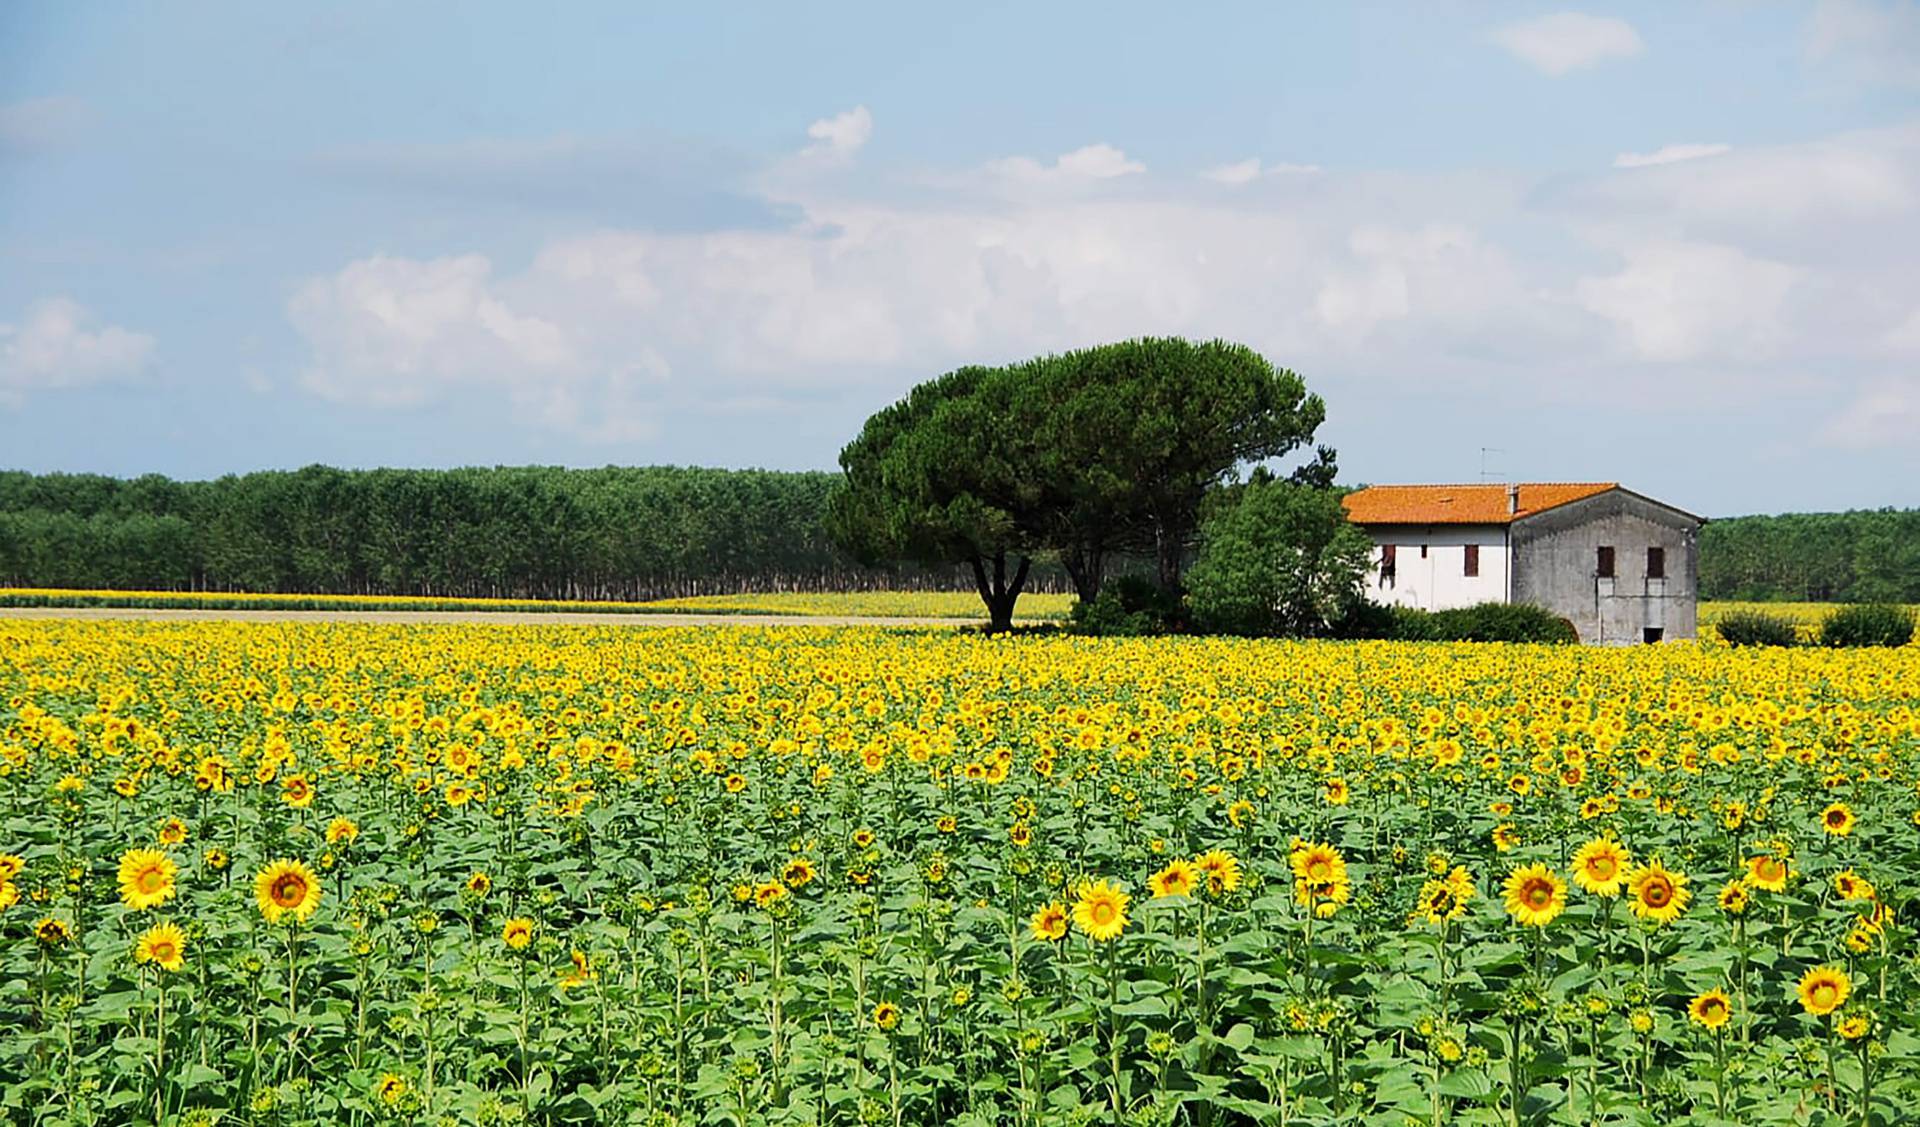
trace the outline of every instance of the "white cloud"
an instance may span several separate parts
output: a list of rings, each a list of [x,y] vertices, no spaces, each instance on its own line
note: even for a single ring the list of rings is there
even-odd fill
[[[1146,165],[1129,159],[1123,151],[1107,143],[1094,143],[1061,155],[1049,167],[1027,157],[1004,158],[988,163],[989,171],[1011,180],[1044,183],[1067,183],[1105,180],[1146,172]]]
[[[1807,26],[1807,53],[1814,61],[1829,64],[1851,77],[1904,85],[1920,85],[1920,4],[1910,0],[1820,0]]]
[[[1915,308],[1913,312],[1900,323],[1887,332],[1884,338],[1885,345],[1894,351],[1920,355],[1920,308]]]
[[[1491,33],[1494,42],[1522,61],[1545,74],[1557,77],[1610,60],[1632,58],[1644,52],[1644,45],[1635,29],[1623,20],[1574,12],[1561,12],[1502,26]]]
[[[1823,446],[1862,450],[1880,447],[1911,447],[1920,430],[1920,379],[1876,379],[1817,429],[1816,436]]]
[[[478,254],[424,261],[379,256],[351,263],[336,274],[307,281],[289,301],[288,312],[297,330],[315,346],[315,358],[301,381],[310,390],[332,400],[381,406],[418,404],[451,387],[516,382],[528,375],[541,382],[566,369],[572,358],[564,333],[554,322],[516,312],[491,289],[489,261]]]
[[[311,353],[307,390],[363,404],[409,404],[455,395],[498,395],[520,406],[529,422],[592,438],[641,436],[677,411],[776,411],[807,400],[879,400],[948,368],[1150,333],[1235,337],[1306,373],[1323,392],[1361,399],[1446,388],[1496,388],[1505,401],[1587,402],[1631,386],[1657,389],[1668,407],[1817,387],[1830,404],[1849,403],[1910,334],[1920,295],[1907,248],[1920,243],[1920,131],[1903,127],[1644,167],[1600,170],[1577,182],[1485,174],[1324,173],[1277,180],[1263,163],[1241,191],[1220,192],[1188,175],[1154,178],[1112,146],[1091,146],[1063,159],[889,181],[879,174],[792,176],[780,185],[793,222],[686,232],[612,229],[553,236],[528,260],[367,258],[305,284],[288,308]]]
[[[1764,352],[1778,342],[1778,315],[1796,278],[1793,267],[1753,258],[1735,248],[1686,242],[1648,242],[1626,247],[1624,269],[1612,276],[1583,278],[1575,288],[1584,307],[1614,323],[1625,333],[1639,357],[1659,362],[1692,360],[1711,352],[1745,358]]]
[[[1214,167],[1201,172],[1201,176],[1206,179],[1231,186],[1238,186],[1250,183],[1265,175],[1308,174],[1322,172],[1321,166],[1311,164],[1283,163],[1265,167],[1259,157],[1245,160]]]
[[[1731,146],[1723,143],[1683,143],[1666,145],[1650,153],[1620,153],[1613,162],[1613,168],[1635,168],[1661,165],[1721,155],[1731,151]]]
[[[815,143],[806,150],[808,154],[828,156],[841,159],[850,157],[865,145],[872,135],[873,121],[869,110],[862,104],[851,110],[812,122],[806,133]]]
[[[66,298],[50,298],[28,305],[19,324],[0,323],[0,402],[18,403],[30,391],[74,387],[132,377],[140,373],[151,359],[155,342],[151,336],[110,325],[95,327],[96,318],[78,303]]]

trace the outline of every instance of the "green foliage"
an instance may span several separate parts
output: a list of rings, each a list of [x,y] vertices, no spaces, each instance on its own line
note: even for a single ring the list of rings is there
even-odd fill
[[[1006,424],[1007,403],[1013,389],[1004,370],[969,366],[915,387],[906,398],[873,415],[839,457],[846,478],[829,501],[825,525],[831,538],[855,558],[870,564],[902,560],[928,565],[965,565],[970,569],[989,612],[991,630],[1006,630],[1036,551],[1045,546],[1038,532],[1046,517],[1039,496],[1030,432]]]
[[[995,626],[1007,624],[1032,557],[1044,552],[1058,560],[1091,612],[1110,560],[1131,551],[1155,559],[1162,591],[1177,591],[1182,565],[1194,542],[1203,501],[1237,466],[1286,454],[1310,440],[1325,410],[1292,372],[1281,371],[1244,345],[1163,338],[1127,341],[996,368],[967,367],[920,385],[904,399],[875,414],[840,455],[846,481],[829,505],[827,526],[834,541],[862,561],[908,560],[925,565],[962,564],[972,569]],[[1314,466],[1323,475],[1333,472],[1332,451],[1322,451]]]
[[[1098,594],[1102,560],[1115,551],[1130,551],[1156,560],[1161,588],[1172,592],[1198,536],[1203,498],[1240,466],[1286,455],[1309,442],[1326,415],[1324,405],[1294,372],[1277,368],[1250,347],[1223,341],[1194,342],[1176,338],[1143,338],[1046,357],[1006,370],[1013,390],[1008,424],[1034,434],[1039,482],[1052,518],[1047,534],[1084,600]],[[1317,466],[1330,474],[1333,452],[1322,450]]]
[[[1145,636],[1177,632],[1184,627],[1184,609],[1179,596],[1166,594],[1158,585],[1142,576],[1122,576],[1107,583],[1092,602],[1076,602],[1071,613],[1071,626],[1074,632],[1094,636]]]
[[[1310,636],[1327,635],[1360,599],[1360,586],[1368,565],[1372,542],[1346,520],[1338,493],[1268,478],[1244,486],[1232,503],[1216,507],[1203,526],[1200,552],[1188,576],[1189,602],[1196,624],[1205,629],[1229,634]]]
[[[1820,644],[1831,647],[1887,647],[1904,646],[1913,640],[1915,631],[1915,614],[1907,607],[1885,604],[1858,604],[1840,608],[1823,622],[1819,636]]]
[[[1714,626],[1723,641],[1735,646],[1792,646],[1798,643],[1798,634],[1794,622],[1787,618],[1762,611],[1737,611],[1723,616]]]
[[[545,599],[631,600],[759,590],[950,589],[973,581],[948,567],[899,567],[884,573],[863,568],[829,540],[821,518],[839,475],[667,467],[527,467],[358,471],[312,466],[187,483],[153,475],[125,481],[96,475],[0,473],[0,586]]]
[[[1393,608],[1393,638],[1401,640],[1495,642],[1566,644],[1579,642],[1577,632],[1569,621],[1545,609],[1525,604],[1488,603],[1434,612],[1402,607]]]
[[[1700,534],[1700,598],[1711,600],[1765,601],[1920,602],[1920,509],[1884,509],[1845,512],[1751,516],[1714,520],[1703,527]]]

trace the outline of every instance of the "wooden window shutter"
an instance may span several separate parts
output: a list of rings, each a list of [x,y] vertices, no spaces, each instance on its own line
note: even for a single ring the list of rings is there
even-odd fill
[[[1479,573],[1479,545],[1468,544],[1464,549],[1464,577],[1477,577]]]
[[[1646,567],[1646,576],[1650,579],[1665,579],[1664,556],[1664,548],[1657,546],[1647,548]]]
[[[1596,576],[1602,578],[1613,578],[1615,574],[1615,550],[1613,546],[1600,546],[1597,550],[1597,565]]]

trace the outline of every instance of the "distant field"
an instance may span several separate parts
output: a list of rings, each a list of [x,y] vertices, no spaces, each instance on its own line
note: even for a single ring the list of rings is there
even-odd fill
[[[709,596],[641,602],[437,598],[423,597],[0,588],[0,607],[109,607],[169,609],[402,611],[585,612],[646,614],[696,612],[714,614],[822,616],[826,617],[919,617],[969,619],[986,617],[980,598],[970,592],[931,592],[793,593]],[[1073,601],[1070,595],[1033,594],[1021,598],[1015,617],[1029,622],[1063,619]]]
[[[981,598],[970,592],[931,592],[887,591],[883,592],[809,594],[805,593],[706,596],[656,601],[645,606],[656,609],[715,613],[974,618],[985,617]],[[1074,600],[1072,595],[1039,593],[1022,596],[1016,606],[1015,619],[1035,621],[1064,620]]]
[[[702,596],[641,602],[485,599],[418,597],[0,588],[0,607],[105,607],[196,609],[406,611],[590,612],[643,614],[686,613],[836,617],[911,617],[968,620],[985,618],[980,598],[970,592],[889,591],[842,593],[781,593]],[[1754,609],[1792,619],[1804,635],[1811,635],[1838,604],[1710,601],[1700,603],[1699,620],[1703,632],[1728,613]],[[1064,621],[1075,599],[1069,594],[1033,593],[1020,598],[1015,617],[1024,622]]]

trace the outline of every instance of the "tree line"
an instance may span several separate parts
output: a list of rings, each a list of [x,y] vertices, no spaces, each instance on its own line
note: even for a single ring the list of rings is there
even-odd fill
[[[1711,521],[1701,529],[1699,583],[1701,598],[1761,601],[1815,601],[1920,603],[1920,509],[1887,509],[1828,513],[1806,513],[1728,518]]]
[[[638,599],[777,590],[968,589],[972,579],[951,567],[869,568],[834,546],[822,517],[840,474],[667,467],[517,467],[440,470],[349,470],[311,466],[192,482],[151,475],[128,480],[97,475],[0,473],[0,585],[14,586],[509,598]],[[1058,572],[1048,571],[1041,583],[1057,590]]]

